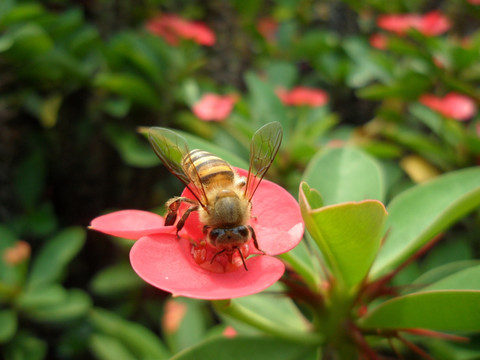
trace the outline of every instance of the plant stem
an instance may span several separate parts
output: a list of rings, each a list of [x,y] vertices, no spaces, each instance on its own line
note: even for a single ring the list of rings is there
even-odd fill
[[[219,301],[212,301],[213,305],[218,312],[234,318],[276,337],[286,340],[307,345],[320,345],[322,342],[322,338],[317,334],[304,332],[285,327],[285,325],[273,322],[266,318],[233,302]]]

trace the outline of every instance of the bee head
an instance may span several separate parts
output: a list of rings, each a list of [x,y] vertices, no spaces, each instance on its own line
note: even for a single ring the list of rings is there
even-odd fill
[[[246,226],[242,225],[237,227],[229,229],[225,229],[217,228],[211,230],[208,235],[208,239],[209,243],[215,247],[218,247],[228,249],[232,249],[237,246],[246,243],[250,238],[250,232]]]

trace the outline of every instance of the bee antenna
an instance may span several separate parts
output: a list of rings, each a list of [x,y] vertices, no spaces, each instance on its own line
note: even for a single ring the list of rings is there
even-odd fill
[[[246,265],[245,259],[239,247],[237,246],[233,248],[236,250],[237,250],[240,256],[244,267],[247,272],[248,270],[248,269]],[[217,256],[225,252],[228,249],[224,249],[220,251],[216,253],[215,253],[210,262],[210,264],[213,264],[213,262]]]
[[[225,252],[227,250],[225,249],[224,249],[220,251],[216,253],[215,253],[210,262],[210,264],[213,264],[213,262],[217,256],[218,255],[219,255]]]

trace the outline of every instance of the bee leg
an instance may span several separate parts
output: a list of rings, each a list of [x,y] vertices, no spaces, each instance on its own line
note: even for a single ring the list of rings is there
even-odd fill
[[[250,225],[247,225],[247,227],[249,230],[253,239],[255,248],[259,251],[263,253],[264,256],[266,254],[265,251],[264,251],[259,248],[257,240],[256,235],[253,229]]]
[[[234,250],[235,248],[238,252],[240,256],[244,267],[247,272],[248,270],[248,269],[246,265],[245,259],[242,253],[242,252],[239,247],[235,247]]]
[[[166,206],[168,210],[165,221],[165,226],[173,225],[175,223],[177,216],[178,211],[182,202],[185,202],[193,205],[197,205],[197,202],[191,199],[184,197],[175,197],[166,202]]]
[[[196,211],[200,208],[199,207],[197,204],[187,209],[178,222],[176,226],[177,228],[177,232],[176,230],[177,237],[179,237],[178,233],[183,227],[188,217],[192,211]]]

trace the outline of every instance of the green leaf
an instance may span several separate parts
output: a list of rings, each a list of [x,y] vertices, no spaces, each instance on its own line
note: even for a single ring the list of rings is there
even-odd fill
[[[308,322],[293,301],[293,300],[285,296],[279,298],[278,293],[284,292],[285,288],[279,284],[273,284],[267,291],[246,297],[238,298],[230,300],[232,303],[260,316],[270,322],[275,324],[280,328],[289,329],[290,332],[308,333],[309,329]]]
[[[47,242],[35,258],[33,263],[28,285],[32,287],[41,286],[59,280],[63,274],[68,263],[73,259],[83,246],[86,234],[84,229],[77,227],[71,227],[63,230]]]
[[[413,328],[423,328],[441,331],[480,331],[480,291],[465,290],[461,291],[446,290],[444,291],[433,291],[416,293],[395,298],[380,305],[371,311],[359,321],[359,325],[364,328],[386,328],[390,329]]]
[[[143,37],[132,31],[133,32],[122,32],[115,35],[109,47],[112,62],[117,63],[115,68],[128,68],[143,76],[147,79],[151,79],[155,84],[165,86],[167,83],[164,77],[166,72],[170,73],[171,69],[168,68],[167,59],[152,48],[148,42],[147,38]]]
[[[296,67],[290,62],[284,61],[270,61],[266,70],[267,78],[274,87],[280,86],[288,89],[293,86],[296,82],[298,76]]]
[[[275,93],[273,87],[269,84],[261,80],[259,77],[252,73],[246,73],[245,80],[250,93],[252,118],[254,118],[258,127],[259,127],[272,121],[277,121],[281,123],[285,130],[287,123],[286,113],[285,108],[278,97]],[[288,132],[285,132],[285,136],[287,136]]]
[[[313,209],[302,187],[299,200],[303,218],[309,232],[327,260],[334,276],[338,281],[340,285],[344,287],[344,291],[348,291],[365,278],[372,264],[379,248],[387,215],[385,208],[379,201],[369,200],[355,203],[351,202],[328,206],[317,209]]]
[[[174,356],[171,360],[206,360],[210,359],[223,360],[244,360],[242,359],[257,360],[271,359],[280,360],[314,360],[316,352],[315,348],[306,346],[303,344],[292,343],[281,340],[268,337],[248,337],[238,336],[232,339],[222,338],[216,338],[208,340],[196,346],[190,348]]]
[[[123,96],[139,104],[156,108],[159,106],[161,99],[156,93],[154,89],[145,81],[141,77],[126,73],[119,73],[115,74],[109,73],[100,73],[94,80],[94,84],[98,87],[110,91],[115,94]]]
[[[307,182],[311,187],[316,189],[321,194],[326,205],[336,204],[347,201],[358,201],[369,199],[383,200],[385,191],[384,177],[380,165],[370,156],[364,152],[354,147],[346,147],[342,148],[333,148],[317,154],[310,162],[303,176],[303,181]]]
[[[15,334],[17,330],[17,318],[16,313],[12,310],[1,310],[0,313],[0,344],[8,342]]]
[[[135,132],[126,130],[118,126],[111,125],[106,127],[106,133],[109,140],[114,146],[126,164],[137,167],[146,168],[158,165],[160,161],[150,147],[147,142],[143,141]]]
[[[379,100],[391,98],[398,98],[408,100],[416,100],[420,95],[426,91],[430,85],[430,80],[428,77],[415,72],[410,72],[399,78],[393,83],[386,85],[376,84],[365,87],[356,91],[357,95],[361,98],[372,100]]]
[[[368,43],[365,38],[359,37],[349,37],[342,44],[342,46],[355,64],[357,65],[352,68],[347,79],[348,84],[353,87],[359,87],[364,86],[376,79],[377,79],[384,83],[392,81],[393,70],[391,65],[380,61],[385,59],[379,57],[377,53],[373,51],[371,47]]]
[[[60,303],[56,303],[29,309],[26,313],[29,318],[39,322],[50,323],[61,323],[84,317],[90,309],[92,304],[90,297],[83,291],[78,289],[73,289],[65,292],[65,295]]]
[[[371,271],[372,278],[376,278],[402,263],[438,234],[447,229],[456,221],[480,205],[480,167],[474,167],[451,172],[436,178],[432,181],[415,186],[397,196],[388,206],[389,217],[386,227],[389,231],[386,240],[381,249]]]
[[[121,342],[139,359],[150,359],[161,360],[170,358],[169,354],[159,337],[146,328],[136,323],[128,321],[112,313],[102,309],[98,308],[91,311],[89,317],[90,321],[95,329],[104,334],[119,340]]]
[[[0,255],[0,282],[3,286],[8,287],[8,291],[9,295],[13,295],[14,289],[17,286],[22,282],[25,275],[23,273],[23,269],[17,266],[13,266],[5,262],[3,255]],[[0,254],[3,254],[5,250],[15,245],[17,239],[15,234],[5,227],[0,225]],[[7,291],[0,289],[0,300],[5,296]]]
[[[15,302],[16,306],[22,311],[27,311],[33,309],[44,307],[55,306],[64,302],[67,296],[67,291],[61,286],[57,284],[47,284],[41,287],[27,288],[18,296]]]
[[[8,50],[8,55],[22,64],[33,61],[35,59],[53,49],[54,45],[53,41],[44,29],[38,25],[33,23],[28,23],[18,28],[15,28],[10,34],[15,42]]]
[[[301,241],[295,248],[286,253],[278,255],[279,257],[285,261],[308,285],[312,291],[319,292],[321,289],[322,280],[325,278],[320,264],[319,263],[317,255],[320,255],[319,252],[315,252],[312,248],[312,241],[306,237],[305,241]]]
[[[163,327],[163,333],[172,352],[176,353],[182,350],[190,347],[200,342],[205,338],[207,330],[207,313],[208,315],[207,303],[199,300],[186,298],[172,298],[167,301],[165,305],[165,311],[162,323]],[[177,317],[174,315],[182,315]]]
[[[464,269],[442,279],[422,289],[422,291],[439,290],[480,290],[480,265],[477,265]]]
[[[18,334],[7,344],[6,343],[4,353],[6,359],[21,360],[44,360],[47,353],[47,343],[39,339],[28,334],[28,333],[23,332]]]
[[[102,360],[133,360],[138,359],[132,354],[131,354],[121,341],[113,337],[107,335],[99,334],[93,334],[90,339],[89,344],[90,348],[95,355],[97,359]]]
[[[90,284],[90,288],[96,295],[107,296],[119,296],[119,294],[139,289],[144,283],[138,275],[133,270],[129,263],[119,263],[102,270],[95,275]]]
[[[15,185],[17,193],[22,205],[26,210],[31,211],[38,203],[45,186],[46,164],[44,152],[40,149],[37,149],[30,154],[18,165],[15,180]]]
[[[462,261],[457,261],[438,266],[429,271],[426,272],[417,278],[411,285],[414,285],[411,287],[407,287],[406,289],[408,293],[414,292],[419,290],[419,286],[423,290],[424,288],[456,273],[475,266],[480,265],[480,260],[464,260]]]
[[[16,23],[29,21],[34,19],[44,14],[46,12],[41,5],[36,3],[26,3],[22,4],[15,4],[11,10],[3,16],[0,16],[0,24],[6,27],[10,26]],[[7,3],[9,1],[3,0]]]

